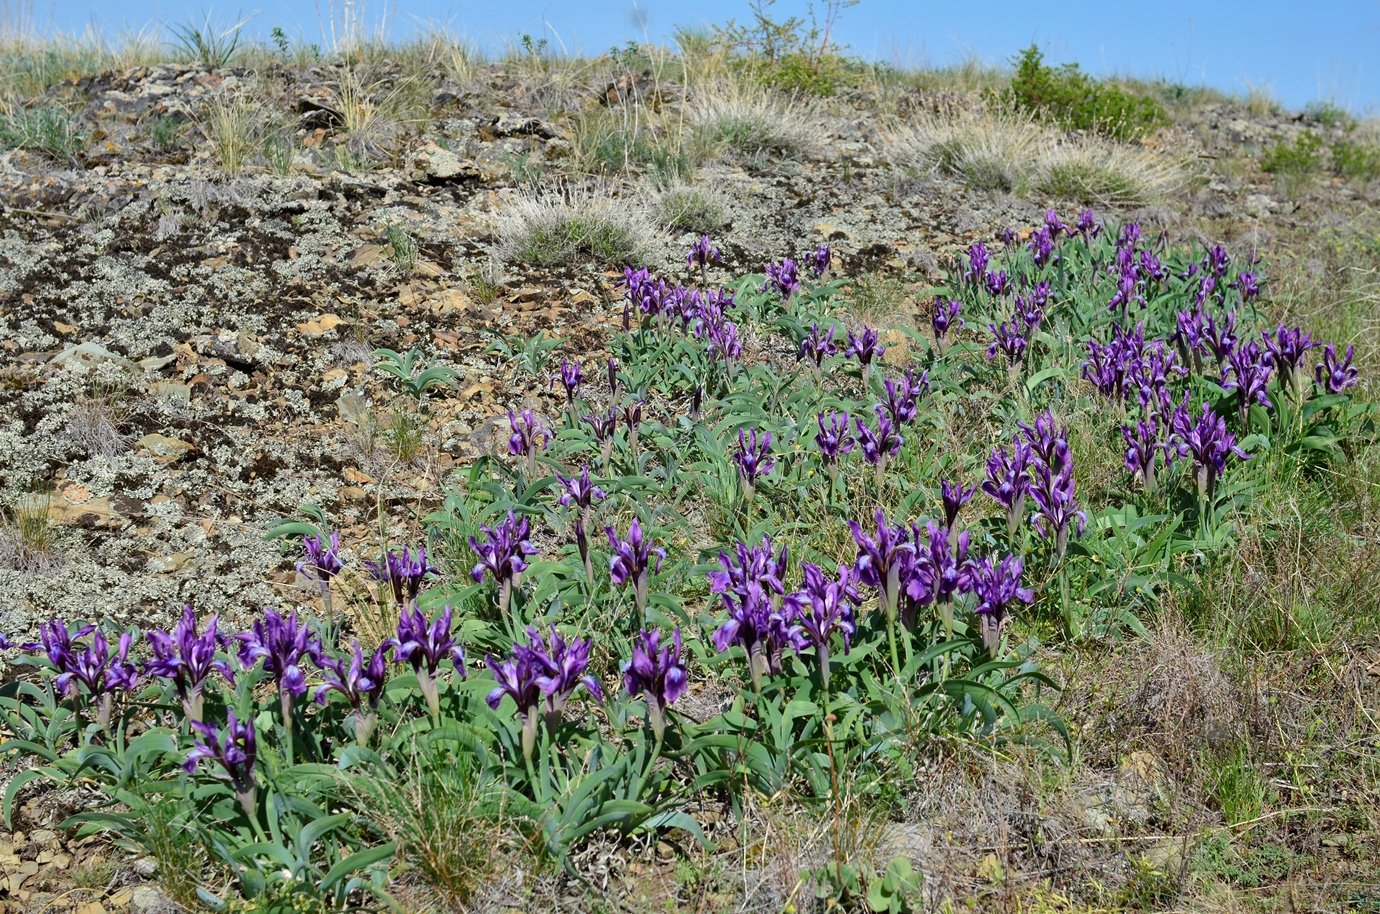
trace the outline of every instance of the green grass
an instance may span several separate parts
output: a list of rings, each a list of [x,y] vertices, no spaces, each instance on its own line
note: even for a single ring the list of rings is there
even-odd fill
[[[0,149],[27,149],[37,151],[59,160],[74,160],[85,147],[87,139],[80,118],[63,108],[53,105],[21,108],[0,117]]]

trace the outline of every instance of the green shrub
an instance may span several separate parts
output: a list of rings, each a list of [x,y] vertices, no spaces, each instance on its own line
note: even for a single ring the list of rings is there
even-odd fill
[[[1292,143],[1280,141],[1268,149],[1262,161],[1262,169],[1269,173],[1295,177],[1313,174],[1321,170],[1324,162],[1324,145],[1321,137],[1311,131],[1304,131]]]
[[[1355,141],[1348,136],[1334,142],[1329,149],[1333,167],[1336,172],[1344,177],[1365,181],[1373,180],[1380,176],[1380,146],[1370,143]]]
[[[1161,103],[1152,98],[1136,95],[1114,85],[1097,81],[1080,70],[1077,64],[1066,64],[1056,69],[1045,65],[1040,47],[1032,44],[1016,60],[1016,72],[1005,97],[1020,109],[1051,120],[1065,128],[1091,131],[1122,140],[1143,136],[1170,122]]]

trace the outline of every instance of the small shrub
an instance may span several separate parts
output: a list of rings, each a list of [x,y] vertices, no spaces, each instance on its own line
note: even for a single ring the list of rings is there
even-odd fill
[[[1087,130],[1122,140],[1143,136],[1169,123],[1162,105],[1155,99],[1133,94],[1117,86],[1095,80],[1071,63],[1056,69],[1045,65],[1040,47],[1032,45],[1015,58],[1016,71],[1005,96],[1020,109],[1049,120],[1067,129]]]
[[[1311,131],[1304,131],[1292,143],[1281,141],[1272,146],[1266,153],[1262,161],[1261,168],[1266,172],[1293,177],[1309,176],[1320,171],[1324,163],[1324,145],[1321,137]]]
[[[547,192],[519,198],[504,214],[500,227],[500,252],[506,259],[536,265],[592,263],[604,267],[619,267],[639,259],[643,239],[652,237],[655,232],[639,206],[603,192]]]
[[[1305,118],[1325,128],[1346,128],[1354,122],[1350,114],[1344,109],[1330,101],[1312,102],[1304,108],[1303,114]]]
[[[49,105],[35,108],[21,108],[0,118],[0,149],[30,149],[44,153],[56,159],[73,160],[84,147],[87,140],[77,117],[61,107]]]
[[[718,195],[705,189],[677,183],[661,192],[656,199],[656,215],[660,223],[675,231],[708,234],[721,230],[729,224],[726,207]]]
[[[1348,132],[1348,136],[1333,142],[1329,150],[1334,170],[1343,177],[1363,181],[1370,181],[1380,177],[1380,145],[1354,140]]]

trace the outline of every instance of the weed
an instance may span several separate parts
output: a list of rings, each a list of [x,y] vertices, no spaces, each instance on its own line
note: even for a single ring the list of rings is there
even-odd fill
[[[418,246],[414,237],[401,226],[395,223],[390,223],[385,230],[386,253],[389,259],[400,272],[405,275],[409,274],[415,269],[419,254]]]
[[[46,105],[34,108],[20,108],[8,114],[0,115],[0,149],[29,149],[41,152],[55,159],[73,161],[86,145],[86,137],[78,117],[58,106]]]
[[[711,190],[677,182],[657,194],[655,206],[658,221],[670,229],[680,232],[691,232],[699,234],[711,234],[724,228],[729,224],[728,209],[718,193]]]
[[[154,118],[149,127],[149,139],[158,151],[166,154],[174,150],[182,141],[185,130],[183,120],[178,116],[166,114]]]
[[[500,253],[505,259],[536,265],[591,263],[606,267],[619,267],[640,259],[643,240],[653,237],[655,232],[640,205],[611,195],[604,191],[565,190],[520,195],[504,212],[500,225]]]
[[[1277,142],[1266,151],[1260,166],[1264,171],[1300,179],[1320,172],[1324,164],[1324,144],[1321,137],[1312,131],[1305,130],[1297,136],[1293,142],[1283,141]]]
[[[1228,825],[1235,826],[1258,819],[1264,808],[1267,795],[1267,784],[1250,759],[1247,745],[1243,743],[1237,746],[1234,751],[1208,760],[1208,790]]]
[[[1160,202],[1183,185],[1182,171],[1175,163],[1150,151],[1137,148],[1085,142],[1063,144],[1047,150],[1034,184],[1038,189],[1057,198],[1088,204],[1128,208]]]
[[[241,31],[247,19],[224,28],[212,24],[209,12],[201,24],[191,23],[171,26],[174,43],[184,58],[211,70],[222,69],[230,65],[239,50]]]
[[[1019,109],[1044,118],[1068,129],[1089,130],[1117,139],[1129,139],[1145,135],[1169,123],[1161,104],[1154,99],[1133,94],[1110,83],[1096,81],[1071,63],[1056,69],[1043,64],[1043,54],[1037,45],[1030,45],[1015,60],[1016,70],[1005,96]]]
[[[1365,182],[1380,178],[1380,144],[1362,139],[1355,139],[1354,128],[1347,131],[1346,135],[1332,142],[1329,149],[1333,169],[1344,177]]]
[[[399,406],[390,410],[387,424],[383,428],[383,442],[388,451],[404,465],[411,465],[425,449],[425,441],[426,427],[416,412]]]
[[[51,519],[51,496],[45,493],[25,493],[14,499],[9,507],[0,511],[0,567],[28,574],[41,574],[56,566],[60,560],[57,530]]]
[[[1316,101],[1305,106],[1303,113],[1304,118],[1326,129],[1344,129],[1354,125],[1354,120],[1346,110],[1330,101]]]
[[[209,141],[216,160],[225,174],[234,175],[240,173],[249,162],[252,154],[259,149],[261,108],[256,102],[245,96],[218,95],[208,104],[200,125],[202,132]]]
[[[802,158],[814,151],[816,144],[811,125],[813,114],[808,107],[781,97],[769,90],[727,82],[703,87],[689,105],[686,118],[696,134],[696,142],[703,154],[710,156],[772,156],[784,158]]]
[[[1019,192],[1027,188],[1036,168],[1041,149],[1049,138],[1041,128],[1025,117],[995,111],[978,110],[947,116],[928,116],[893,134],[889,141],[893,158],[899,164],[926,168],[957,176],[974,189],[1004,192]]]

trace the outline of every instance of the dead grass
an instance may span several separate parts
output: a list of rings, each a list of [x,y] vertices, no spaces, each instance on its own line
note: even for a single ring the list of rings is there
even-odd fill
[[[965,109],[924,115],[892,132],[885,141],[893,162],[912,169],[929,169],[960,178],[969,186],[979,190],[1024,194],[1035,191],[1079,203],[1121,207],[1141,206],[1160,201],[1184,185],[1183,166],[1166,156],[1141,147],[1087,137],[1071,138],[1018,113],[978,105]]]
[[[570,187],[551,190],[518,193],[504,209],[500,218],[498,255],[504,260],[539,265],[576,265],[584,263],[616,268],[641,260],[646,241],[657,234],[642,205],[598,187],[592,190]]]
[[[57,529],[51,518],[51,496],[46,493],[23,493],[12,499],[11,504],[0,511],[0,568],[16,571],[28,575],[41,575],[49,572],[61,563]]]
[[[733,81],[715,80],[697,86],[686,107],[686,121],[695,133],[696,143],[705,156],[725,158],[765,156],[787,158],[805,158],[818,153],[819,114],[812,105],[780,94],[769,89]]]

